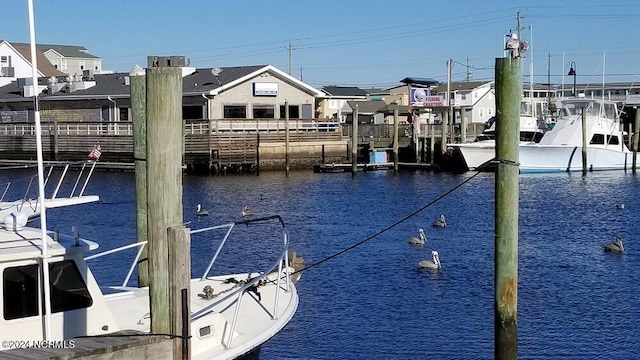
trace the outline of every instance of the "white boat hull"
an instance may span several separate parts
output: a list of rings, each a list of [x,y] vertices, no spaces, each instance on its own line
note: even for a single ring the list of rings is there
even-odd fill
[[[482,141],[480,142],[462,144],[448,144],[453,150],[459,152],[469,170],[479,170],[488,166],[495,156],[495,141]]]
[[[562,172],[583,171],[582,156],[582,147],[565,145],[552,145],[527,144],[519,146],[519,151],[520,173],[548,172]],[[619,146],[611,146],[607,147],[587,147],[587,166],[589,171],[614,170],[622,170],[631,169],[632,165],[632,153],[626,149],[622,150]]]

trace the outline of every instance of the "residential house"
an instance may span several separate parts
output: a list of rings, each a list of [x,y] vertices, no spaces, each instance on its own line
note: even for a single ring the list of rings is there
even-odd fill
[[[495,90],[493,85],[494,81],[466,81],[464,82],[453,82],[449,85],[445,83],[432,88],[431,95],[442,95],[446,102],[447,96],[447,90],[449,90],[451,95],[455,116],[454,123],[461,123],[461,114],[463,111],[466,124],[477,123],[486,123],[491,117],[495,116],[496,105],[495,104]],[[441,121],[443,111],[436,112],[436,121]]]
[[[0,87],[11,83],[20,78],[27,79],[26,84],[31,86],[32,69],[30,48],[28,44],[13,44],[0,39]],[[46,78],[60,76],[64,76],[65,74],[56,69],[47,59],[42,53],[37,51],[36,58],[38,65],[37,73],[38,77],[44,77]]]
[[[325,119],[337,119],[342,123],[346,122],[347,114],[351,112],[351,109],[348,104],[348,101],[362,101],[366,100],[368,94],[366,91],[356,87],[330,86],[326,86],[321,89],[324,94],[317,99],[317,104],[318,118]]]

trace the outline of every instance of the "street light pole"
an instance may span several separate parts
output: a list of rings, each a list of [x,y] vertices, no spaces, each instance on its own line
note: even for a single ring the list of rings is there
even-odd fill
[[[576,78],[577,73],[576,72],[576,65],[574,61],[573,62],[572,60],[571,65],[568,75],[571,76],[573,76],[574,80],[573,87],[573,96],[576,97],[577,97]]]

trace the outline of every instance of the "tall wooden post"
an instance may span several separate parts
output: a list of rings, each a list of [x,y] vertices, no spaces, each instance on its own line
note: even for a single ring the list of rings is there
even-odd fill
[[[443,111],[441,112],[442,116],[442,126],[441,147],[441,154],[444,154],[446,151],[446,147],[448,135],[448,125],[449,121],[448,116],[448,111]]]
[[[290,165],[289,162],[289,109],[288,102],[289,101],[285,100],[285,172],[287,178],[289,174]]]
[[[495,178],[495,263],[494,280],[495,284],[494,311],[495,359],[517,359],[517,314],[518,266],[518,209],[519,201],[518,188],[519,166],[519,110],[522,91],[521,59],[497,58],[495,69],[497,118],[496,123],[496,157],[499,162]]]
[[[54,157],[53,157],[55,161],[58,161],[59,157],[59,132],[58,121],[54,119],[53,126],[54,153]]]
[[[353,111],[352,132],[353,130],[352,139],[352,155],[351,153],[352,161],[352,177],[355,177],[357,171],[357,167],[358,135],[358,105],[356,105]]]
[[[188,306],[189,302],[191,272],[190,271],[190,234],[189,229],[185,228],[181,225],[173,226],[168,229],[168,241],[173,250],[169,252],[169,272],[170,296],[169,301],[171,312],[171,334],[189,336],[190,324],[190,317],[188,311],[183,311],[183,306]],[[173,350],[174,360],[189,359],[190,339],[181,337],[174,338]],[[183,292],[186,288],[186,295],[185,304],[183,304]]]
[[[466,119],[466,108],[461,106],[460,110],[461,128],[461,138],[460,143],[465,143],[466,141],[466,128],[467,124]]]
[[[632,173],[636,174],[637,162],[637,155],[639,143],[640,123],[640,108],[637,107],[636,110],[634,126],[633,137],[633,153],[632,160],[633,158],[632,169]]]
[[[136,236],[137,242],[142,242],[147,241],[147,185],[146,126],[146,77],[144,69],[136,65],[130,72],[130,92],[132,119],[134,150],[135,178],[136,184]],[[148,264],[148,251],[149,243],[144,248],[140,256],[141,261],[138,265],[138,287],[144,287],[149,286]]]
[[[259,176],[260,174],[260,135],[258,131],[257,130],[256,141],[257,142],[256,149],[256,176]]]
[[[435,161],[435,124],[429,124],[430,132],[430,165],[434,165]]]
[[[394,173],[398,173],[399,152],[398,154],[399,148],[399,136],[398,131],[399,127],[398,120],[398,115],[399,111],[396,107],[393,111],[394,127],[393,147],[394,163]],[[413,114],[409,114],[410,117]],[[413,119],[414,122],[417,119]]]
[[[176,251],[169,242],[167,232],[169,227],[181,225],[183,221],[182,204],[182,171],[181,167],[182,131],[182,75],[180,67],[149,67],[146,74],[147,96],[147,159],[148,209],[149,266],[150,292],[151,328],[152,333],[171,333],[170,313],[174,313],[170,307],[169,264],[169,253]]]
[[[584,108],[581,109],[582,141],[582,174],[586,174],[588,170],[587,163],[587,130],[586,117],[586,113]],[[570,168],[571,164],[569,164]]]

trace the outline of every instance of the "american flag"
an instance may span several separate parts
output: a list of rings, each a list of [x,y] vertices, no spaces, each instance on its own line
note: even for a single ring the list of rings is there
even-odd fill
[[[99,144],[96,144],[88,155],[88,158],[92,160],[97,161],[99,158],[101,154],[101,148]]]

